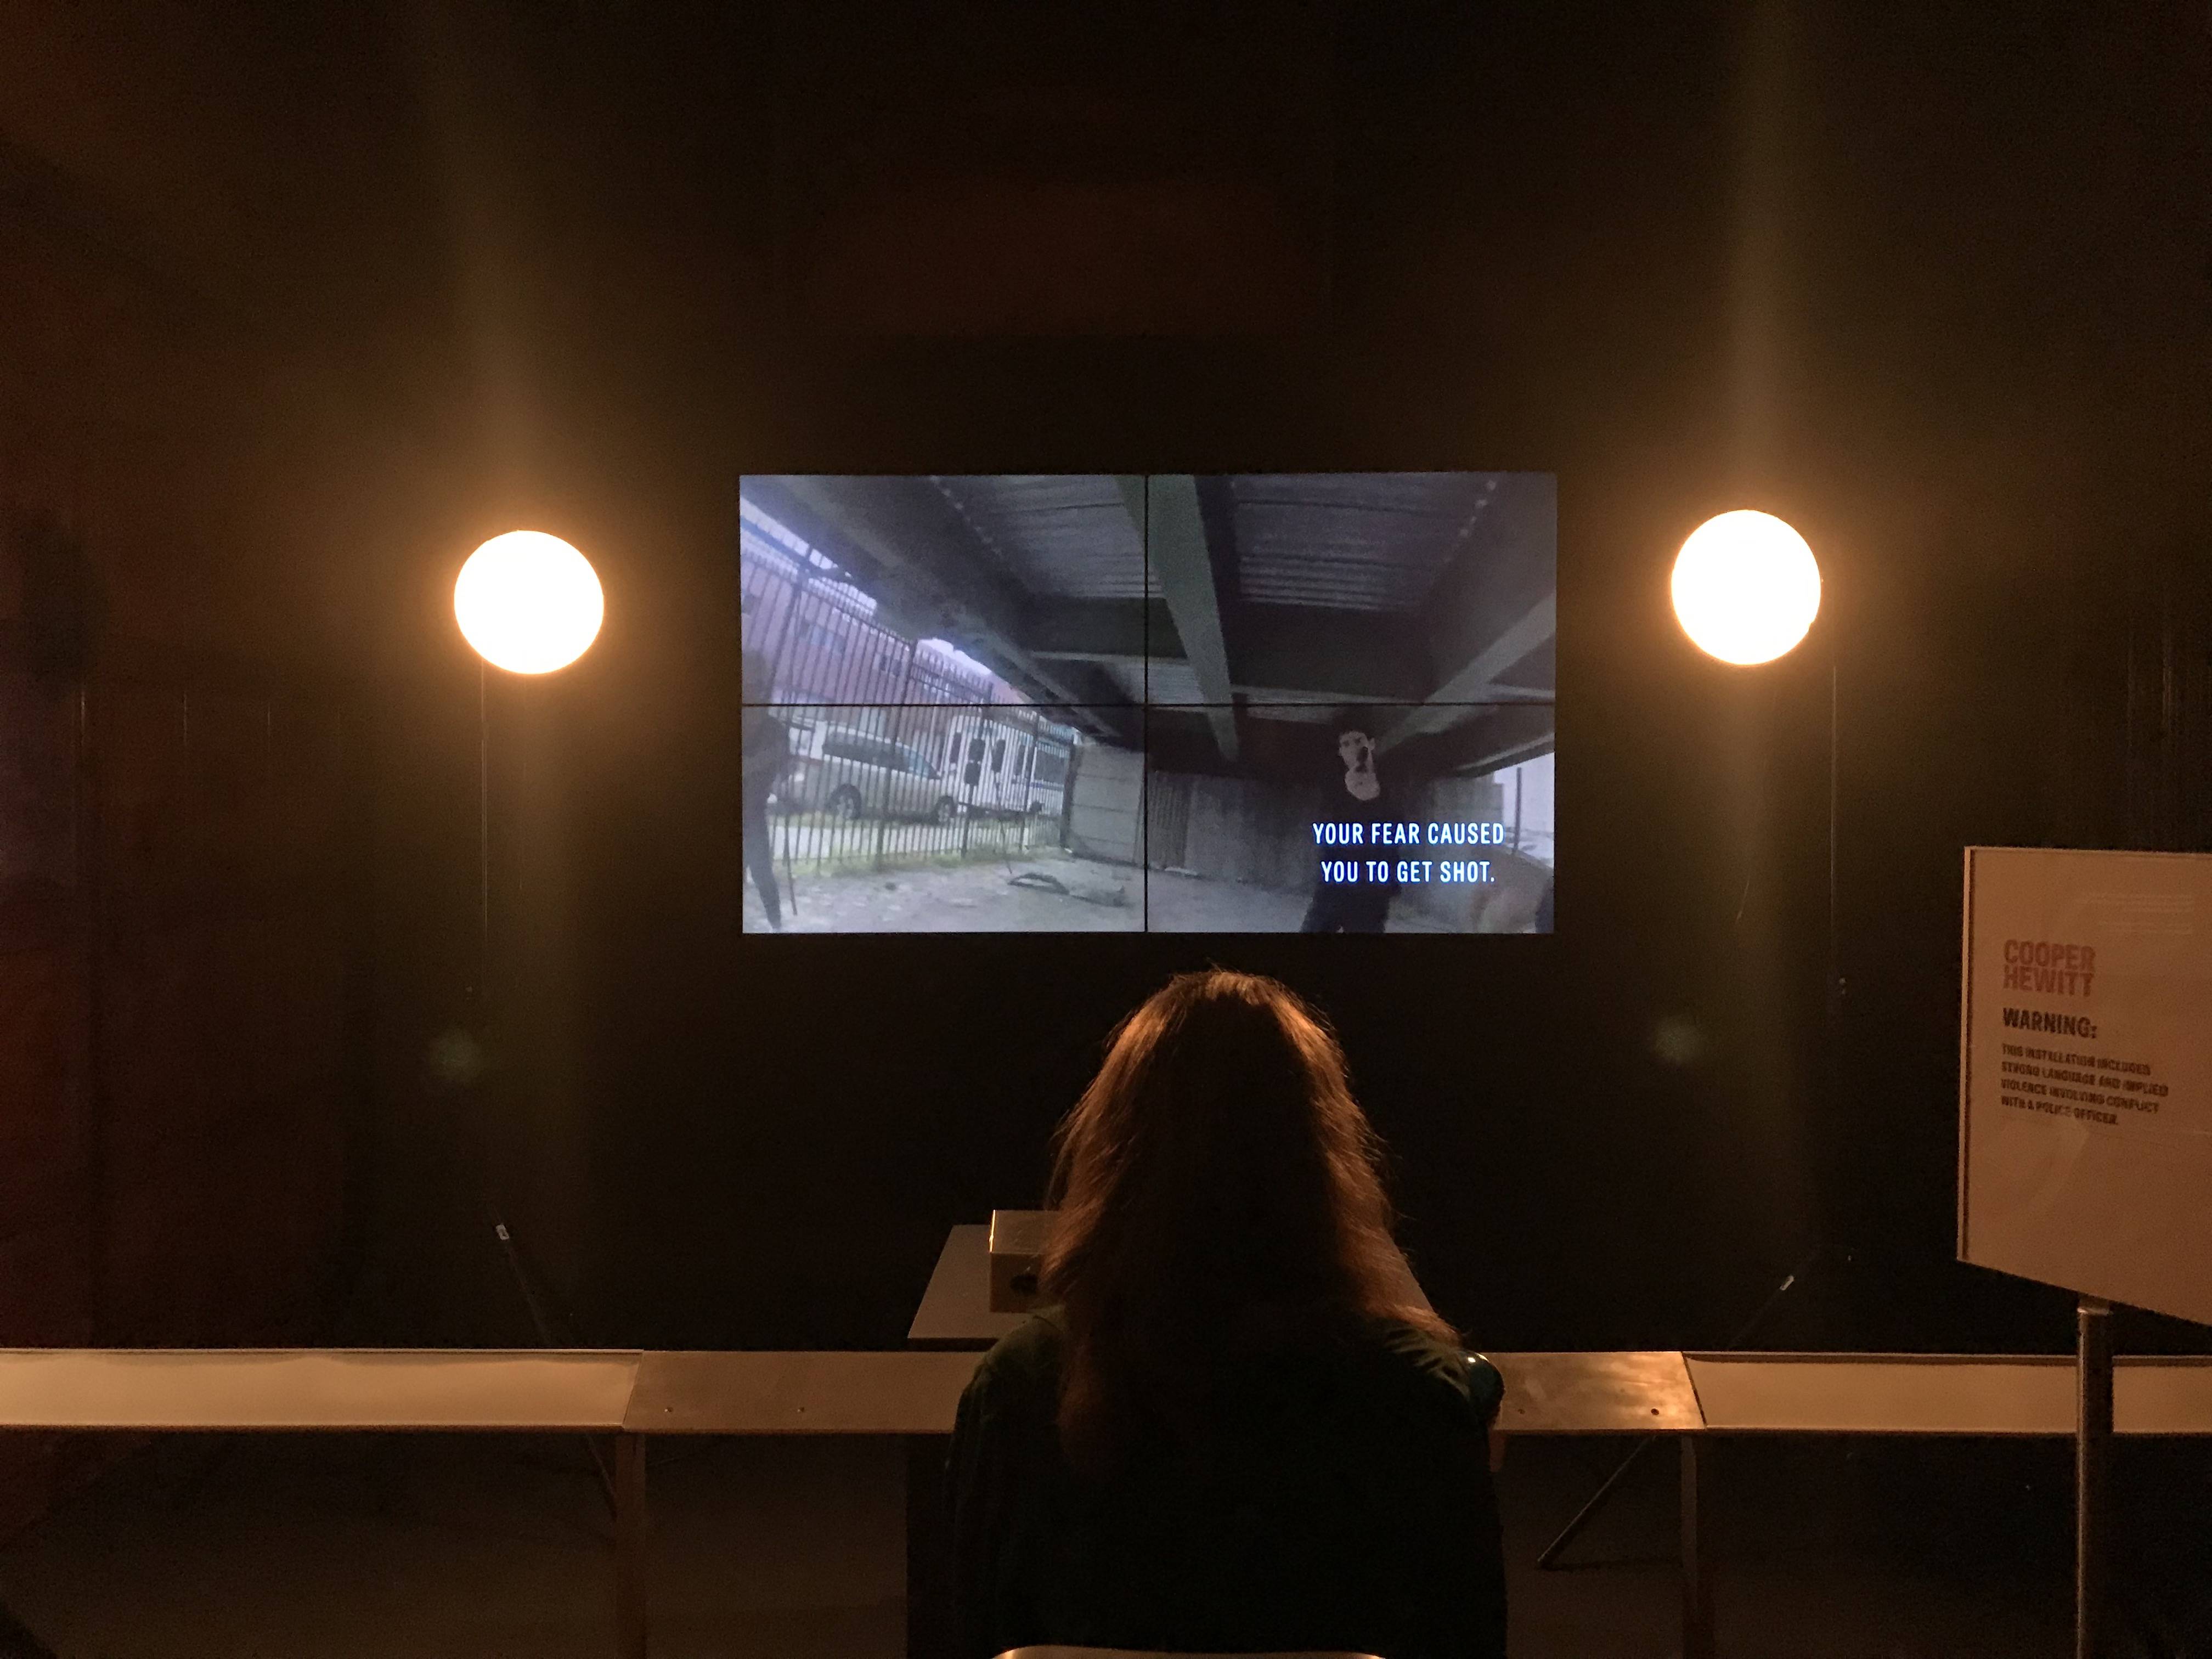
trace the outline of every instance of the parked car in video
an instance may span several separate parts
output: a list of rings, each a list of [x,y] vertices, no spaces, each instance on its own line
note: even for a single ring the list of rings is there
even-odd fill
[[[896,742],[848,725],[788,720],[793,756],[769,798],[771,809],[787,812],[820,811],[843,820],[882,817],[951,822],[961,808],[938,765],[916,744]]]
[[[1011,816],[1057,814],[1061,811],[1072,750],[1072,735],[1062,737],[1053,729],[1036,729],[1030,722],[1009,720],[984,714],[961,714],[951,720],[941,757],[947,783],[961,808],[979,814]]]

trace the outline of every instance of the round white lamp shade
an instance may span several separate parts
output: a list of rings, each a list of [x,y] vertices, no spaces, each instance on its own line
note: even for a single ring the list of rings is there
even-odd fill
[[[493,538],[479,546],[465,564],[454,586],[454,610],[460,629],[469,642],[488,662],[514,673],[538,674],[562,668],[575,660],[592,643],[604,617],[604,595],[591,563],[573,545],[550,534],[517,530]]]
[[[1819,567],[1807,543],[1788,523],[1769,514],[1747,509],[1724,513],[1703,523],[1685,542],[1673,568],[1672,596],[1675,613],[1692,641],[1708,653],[1727,663],[1747,666],[1771,661],[1790,651],[1805,636],[1817,614],[1822,592]]]

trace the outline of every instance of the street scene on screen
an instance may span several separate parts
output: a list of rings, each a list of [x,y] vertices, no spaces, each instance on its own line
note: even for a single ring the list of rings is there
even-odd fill
[[[1547,473],[746,477],[740,482],[740,583],[744,657],[740,836],[746,932],[1548,933],[1553,919],[1556,486]]]

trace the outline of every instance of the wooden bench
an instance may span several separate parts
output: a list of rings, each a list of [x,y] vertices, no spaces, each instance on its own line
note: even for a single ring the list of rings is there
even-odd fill
[[[2075,1370],[2073,1356],[1692,1352],[1684,1356],[1707,1432],[1737,1434],[1863,1434],[1978,1437],[2071,1436],[2075,1427]],[[2122,1436],[2212,1434],[2212,1357],[2122,1356],[2115,1360],[2114,1428]]]
[[[0,1429],[167,1431],[621,1431],[643,1356],[627,1351],[283,1350],[0,1350]]]
[[[623,1659],[638,1659],[646,1650],[644,1437],[650,1435],[878,1435],[937,1440],[951,1432],[958,1398],[979,1357],[973,1350],[876,1352],[720,1352],[338,1350],[0,1350],[0,1431],[188,1432],[421,1431],[608,1433],[615,1437],[618,1638]],[[1684,1652],[1711,1651],[1711,1580],[1699,1522],[1699,1449],[1711,1434],[2069,1435],[2072,1431],[2073,1365],[2067,1357],[1658,1352],[1492,1354],[1508,1385],[1499,1422],[1509,1435],[1669,1435],[1681,1448]],[[2117,1371],[2117,1431],[2130,1435],[2212,1434],[2212,1358],[2122,1358]]]

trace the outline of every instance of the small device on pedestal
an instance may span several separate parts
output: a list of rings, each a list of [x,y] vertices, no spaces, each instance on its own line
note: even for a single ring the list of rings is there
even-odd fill
[[[989,1308],[993,1313],[1025,1313],[1035,1304],[1038,1293],[1038,1274],[1042,1254],[1048,1237],[1053,1212],[1044,1211],[994,1210],[988,1234]]]

